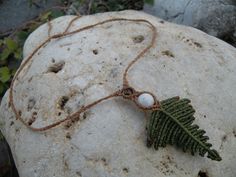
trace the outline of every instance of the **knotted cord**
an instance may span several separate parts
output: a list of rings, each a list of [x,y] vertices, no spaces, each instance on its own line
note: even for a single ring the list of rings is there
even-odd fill
[[[124,99],[128,99],[136,103],[139,108],[143,110],[157,110],[159,107],[159,103],[156,98],[152,93],[144,91],[152,95],[155,101],[154,106],[147,108],[145,108],[138,104],[137,97],[144,92],[140,92],[136,91],[133,87],[131,87],[128,81],[128,72],[133,65],[144,56],[147,51],[154,46],[157,36],[157,32],[156,28],[152,23],[147,20],[143,19],[134,19],[118,18],[114,18],[106,20],[90,25],[77,29],[73,31],[69,32],[69,29],[75,21],[81,17],[77,16],[72,19],[66,28],[64,32],[50,36],[36,48],[33,51],[23,62],[17,71],[12,81],[10,86],[9,97],[9,103],[15,115],[16,119],[20,120],[25,126],[34,131],[44,131],[50,129],[59,125],[64,122],[71,120],[78,120],[81,114],[103,101],[107,100],[114,97],[123,97]],[[95,27],[101,25],[116,21],[126,21],[140,23],[144,23],[148,25],[152,32],[152,37],[150,43],[142,50],[138,54],[127,66],[123,74],[123,88],[107,96],[97,100],[87,105],[82,107],[77,111],[68,116],[63,119],[49,125],[42,127],[37,128],[30,125],[23,119],[21,115],[21,111],[18,111],[15,105],[14,100],[14,85],[19,76],[22,71],[26,66],[30,66],[29,62],[30,62],[35,54],[44,46],[52,40],[64,37],[78,33]],[[50,34],[50,31],[47,33]],[[51,30],[51,28],[48,29]]]

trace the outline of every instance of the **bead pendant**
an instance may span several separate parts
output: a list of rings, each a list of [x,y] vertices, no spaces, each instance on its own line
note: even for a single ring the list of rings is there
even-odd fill
[[[153,106],[155,102],[154,98],[151,94],[147,93],[143,93],[139,95],[137,100],[139,105],[143,107],[144,108],[149,108]]]

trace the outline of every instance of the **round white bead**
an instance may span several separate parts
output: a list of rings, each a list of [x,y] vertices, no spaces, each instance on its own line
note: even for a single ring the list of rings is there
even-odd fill
[[[148,108],[154,105],[154,99],[152,95],[148,93],[141,93],[143,94],[139,95],[138,100],[139,105],[140,105],[145,108]]]

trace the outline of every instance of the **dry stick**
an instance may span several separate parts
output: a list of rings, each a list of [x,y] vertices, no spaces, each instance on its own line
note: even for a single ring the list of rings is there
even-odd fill
[[[51,35],[52,27],[51,20],[49,20],[47,21],[48,27],[48,37],[52,36]]]
[[[92,107],[105,100],[109,99],[113,97],[122,96],[122,90],[119,90],[109,95],[91,103],[86,106],[83,107],[76,112],[72,114],[61,120],[44,127],[37,128],[30,126],[26,121],[25,122],[21,116],[20,111],[18,112],[15,106],[14,101],[13,89],[15,81],[16,81],[19,75],[26,65],[30,62],[33,57],[39,50],[42,47],[53,39],[59,38],[74,34],[94,27],[100,25],[110,22],[119,21],[141,22],[149,24],[152,30],[153,34],[152,38],[151,43],[138,54],[128,65],[123,75],[123,89],[128,87],[133,88],[131,87],[130,87],[128,82],[127,75],[128,71],[135,62],[136,62],[153,46],[156,39],[157,34],[156,29],[154,25],[148,21],[143,19],[134,19],[116,18],[105,20],[95,24],[86,26],[82,28],[69,32],[68,31],[70,27],[75,20],[79,18],[80,17],[74,17],[68,25],[65,31],[62,33],[50,36],[50,37],[43,42],[36,48],[34,50],[25,60],[21,65],[15,75],[12,81],[10,86],[9,97],[9,103],[16,117],[16,119],[18,119],[26,126],[30,129],[34,131],[44,131],[52,128],[55,127],[68,120],[71,120],[75,118],[80,116],[80,114],[86,111]]]
[[[76,17],[72,19],[65,30],[63,34],[66,34],[71,26],[72,26],[73,22],[80,18],[82,16],[76,16]]]

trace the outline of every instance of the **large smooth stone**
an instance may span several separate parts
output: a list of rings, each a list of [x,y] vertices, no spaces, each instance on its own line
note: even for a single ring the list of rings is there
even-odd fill
[[[236,176],[236,120],[235,116],[236,94],[236,49],[226,43],[193,28],[164,22],[157,18],[142,12],[130,11],[123,11],[82,17],[73,23],[70,31],[108,19],[118,17],[134,19],[147,19],[156,26],[158,35],[154,48],[147,52],[142,60],[134,65],[128,75],[131,85],[138,90],[148,91],[154,94],[161,100],[177,95],[191,99],[196,111],[194,123],[205,129],[210,141],[222,157],[222,161],[218,162],[198,156],[192,156],[173,146],[168,146],[157,151],[146,147],[146,115],[132,103],[121,98],[112,99],[95,106],[87,112],[80,121],[75,123],[69,129],[64,124],[45,132],[34,132],[25,127],[14,115],[9,105],[8,91],[1,102],[1,129],[11,148],[20,177],[62,177],[66,176],[75,177],[157,177],[195,177],[205,175],[211,177]],[[28,120],[37,113],[36,120],[33,124],[34,127],[42,126],[63,118],[83,106],[88,104],[121,88],[122,82],[122,73],[129,62],[150,42],[151,32],[147,24],[120,21],[108,23],[83,32],[62,38],[53,40],[36,53],[31,64],[23,71],[15,85],[14,100],[17,110],[21,111],[24,119]],[[44,24],[31,34],[25,44],[24,51],[24,57],[29,56],[33,49],[48,37],[48,24]],[[52,23],[51,35],[63,32],[74,16],[65,16],[55,19]],[[69,99],[65,105],[60,103],[67,98]],[[60,66],[62,64],[56,72],[51,68]]]
[[[236,46],[236,1],[234,0],[185,0],[155,0],[153,6],[145,5],[144,10],[145,11],[152,14],[171,22],[192,26],[202,30],[207,33],[211,35],[216,36],[227,41],[235,46]]]

